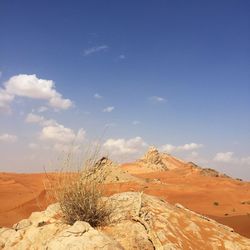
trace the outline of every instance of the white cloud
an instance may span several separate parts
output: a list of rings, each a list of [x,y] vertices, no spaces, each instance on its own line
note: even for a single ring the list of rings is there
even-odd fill
[[[59,109],[63,109],[65,110],[73,106],[73,104],[71,100],[69,99],[63,99],[61,94],[56,93],[56,95],[49,100],[49,105],[54,108]]]
[[[199,153],[195,151],[192,151],[190,155],[191,155],[191,157],[195,158],[199,156]]]
[[[59,124],[54,120],[52,119],[47,119],[42,116],[32,113],[29,113],[26,117],[25,121],[28,123],[36,123],[42,126],[46,126]]]
[[[63,127],[65,126],[61,125],[57,124],[59,125],[49,126],[45,126],[42,130],[41,139],[46,140],[62,142],[71,142],[74,140],[75,136],[75,134],[73,130],[69,128]]]
[[[17,136],[5,133],[5,134],[0,135],[0,142],[9,143],[13,143],[17,141]]]
[[[76,135],[76,142],[78,143],[82,143],[85,137],[86,133],[86,131],[82,128],[80,129],[79,129]]]
[[[236,160],[233,157],[234,153],[232,152],[220,152],[216,154],[214,158],[214,161],[218,162],[222,162],[227,163],[233,162]]]
[[[114,109],[114,107],[112,106],[110,106],[105,108],[104,107],[103,112],[108,112],[108,113],[113,111]]]
[[[158,96],[151,96],[150,99],[152,101],[162,103],[166,101],[166,99],[162,97]]]
[[[55,125],[51,125],[43,127],[40,137],[41,140],[43,140],[60,143],[65,144],[70,144],[76,142],[74,141],[82,142],[84,138],[85,135],[85,131],[82,129],[79,130],[78,133],[75,133],[72,129],[62,126],[64,125],[58,124],[53,124]]]
[[[59,124],[53,119],[47,119],[43,118],[45,119],[41,121],[40,125],[43,126],[51,126]]]
[[[39,107],[37,111],[40,113],[44,112],[48,110],[48,107],[44,106],[40,106],[42,107]]]
[[[92,54],[95,53],[102,51],[104,51],[108,49],[108,46],[106,45],[100,45],[102,46],[97,46],[89,48],[85,50],[84,51],[84,56],[87,56]]]
[[[250,156],[246,157],[241,158],[241,163],[246,165],[250,165]]]
[[[35,149],[39,146],[35,143],[29,143],[29,145],[28,145],[30,149]]]
[[[96,93],[94,95],[95,100],[96,99],[101,99],[102,97],[100,94]]]
[[[46,80],[37,78],[36,75],[31,75],[22,74],[11,77],[5,84],[5,87],[7,92],[12,94],[14,95],[27,97],[37,99],[48,99],[52,98],[55,95],[56,91],[52,88],[54,88],[54,84],[52,80]]]
[[[238,157],[234,156],[234,152],[220,152],[216,154],[214,158],[214,161],[218,162],[227,163],[237,164],[246,165],[250,165],[250,156],[242,157]]]
[[[31,113],[29,113],[26,118],[25,121],[28,123],[42,123],[44,121],[44,117]]]
[[[52,119],[47,119],[44,117],[33,113],[29,113],[26,118],[25,121],[28,123],[32,123],[40,125],[42,128],[41,132],[39,137],[41,142],[46,142],[46,147],[51,149],[51,146],[54,150],[61,151],[68,151],[72,149],[76,149],[83,143],[85,136],[86,132],[83,128],[79,129],[76,133],[73,129],[65,127],[65,126]],[[33,149],[37,148],[37,144],[32,143],[28,146]]]
[[[9,113],[10,111],[10,104],[13,100],[14,99],[14,95],[12,95],[8,93],[7,92],[7,91],[1,88],[0,89],[0,113]]]
[[[140,137],[136,137],[127,140],[123,139],[109,139],[103,144],[103,148],[109,152],[113,155],[117,156],[122,155],[127,155],[140,153],[143,150],[148,146],[146,142]]]
[[[191,151],[196,150],[203,147],[203,145],[201,144],[194,143],[190,143],[188,144],[181,145],[179,146],[175,146],[170,144],[166,144],[160,147],[162,151],[164,151],[168,153],[184,151]]]
[[[55,83],[51,80],[42,79],[38,78],[35,74],[31,75],[23,74],[19,74],[21,75],[16,75],[10,78],[5,84],[5,91],[10,97],[9,104],[13,100],[15,96],[25,97],[35,99],[47,100],[49,105],[54,108],[59,109],[66,109],[70,108],[73,104],[70,99],[64,99],[61,94],[56,91],[55,87]],[[0,99],[1,101],[1,96]]]
[[[186,151],[198,149],[204,146],[202,144],[190,143],[189,144],[185,144],[181,146],[178,146],[178,150],[182,151]]]
[[[166,153],[171,153],[175,151],[177,147],[170,144],[164,144],[166,145],[162,145],[160,149],[163,151],[168,152]]]

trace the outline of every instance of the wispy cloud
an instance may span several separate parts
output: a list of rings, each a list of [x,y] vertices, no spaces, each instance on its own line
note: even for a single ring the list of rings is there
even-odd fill
[[[10,113],[11,111],[10,104],[14,99],[14,95],[10,94],[4,89],[0,88],[0,113]]]
[[[84,56],[86,56],[99,52],[107,50],[109,47],[106,45],[100,45],[102,46],[97,46],[89,48],[84,50]]]
[[[6,134],[1,134],[0,137],[0,142],[9,143],[13,143],[17,141],[17,136],[5,133]]]
[[[116,127],[117,124],[115,123],[108,123],[104,125],[106,126],[104,127],[109,128]]]
[[[137,125],[141,123],[140,121],[136,120],[135,119],[132,123],[133,125]]]
[[[34,143],[29,143],[28,146],[30,149],[34,149],[38,148],[38,144]]]
[[[99,93],[95,93],[94,96],[95,99],[100,99],[104,96],[101,96]]]
[[[234,152],[217,152],[213,160],[216,162],[223,163],[235,164],[250,165],[250,156],[243,157],[239,157],[235,156]]]
[[[166,99],[162,97],[158,96],[151,96],[149,99],[152,101],[162,103],[166,101]]]
[[[233,152],[220,152],[216,154],[214,158],[214,161],[228,163],[234,161]]]
[[[114,109],[114,107],[112,106],[110,106],[105,108],[104,107],[103,112],[109,113],[113,111]]]
[[[120,56],[119,54],[119,59],[122,60],[123,60],[127,57],[123,54],[121,54]]]
[[[250,156],[245,157],[241,158],[241,163],[244,164],[250,165]]]
[[[27,123],[31,123],[38,124],[42,126],[46,126],[58,124],[57,123],[54,119],[47,119],[42,116],[32,113],[29,113],[26,117],[25,122]]]
[[[203,147],[203,145],[201,144],[193,143],[189,143],[187,144],[176,146],[169,144],[162,145],[160,148],[161,150],[166,152],[169,153],[175,152],[188,151],[196,150]]]
[[[38,112],[40,113],[44,112],[48,110],[48,107],[44,106],[42,106],[38,108]]]
[[[44,117],[31,113],[29,113],[26,118],[25,121],[28,123],[37,123],[39,124],[44,122],[45,121]]]

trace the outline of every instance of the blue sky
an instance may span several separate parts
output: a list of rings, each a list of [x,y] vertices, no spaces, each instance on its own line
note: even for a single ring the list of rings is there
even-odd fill
[[[85,143],[101,137],[104,149],[116,160],[124,161],[136,158],[152,145],[184,159],[196,162],[203,166],[212,167],[237,177],[250,178],[250,79],[249,75],[250,57],[250,4],[248,0],[232,1],[94,1],[4,1],[0,2],[0,26],[1,30],[0,53],[0,150],[1,154],[0,167],[2,171],[17,171],[21,172],[42,171],[42,166],[46,166],[52,157],[57,154],[69,144],[74,136],[80,136],[79,143]]]

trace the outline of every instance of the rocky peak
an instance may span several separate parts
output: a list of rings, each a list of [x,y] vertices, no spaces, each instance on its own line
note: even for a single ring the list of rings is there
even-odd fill
[[[151,168],[157,171],[158,170],[167,170],[167,168],[166,164],[164,164],[162,156],[160,152],[154,147],[150,147],[148,151],[146,153],[137,163],[138,163],[141,165],[145,166],[149,168]]]
[[[161,157],[159,151],[154,147],[150,147],[146,154],[144,155],[143,160],[147,161],[148,162],[153,164],[157,164],[161,163]]]

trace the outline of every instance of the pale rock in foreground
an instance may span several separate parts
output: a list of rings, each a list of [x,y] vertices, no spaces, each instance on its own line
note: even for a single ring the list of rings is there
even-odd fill
[[[155,249],[159,250],[194,249],[223,249],[238,250],[250,249],[250,240],[239,235],[230,228],[220,224],[210,219],[189,210],[178,204],[175,206],[171,205],[166,202],[154,197],[140,193],[130,192],[115,194],[108,199],[114,210],[110,219],[110,225],[100,228],[93,228],[87,222],[79,221],[75,222],[74,225],[67,225],[60,220],[60,208],[58,204],[52,204],[44,212],[35,212],[27,219],[21,221],[12,228],[0,228],[0,249],[19,249],[17,250],[36,249],[56,250],[77,249],[87,250],[96,249],[108,249],[112,250],[119,249],[143,249],[148,250]]]

